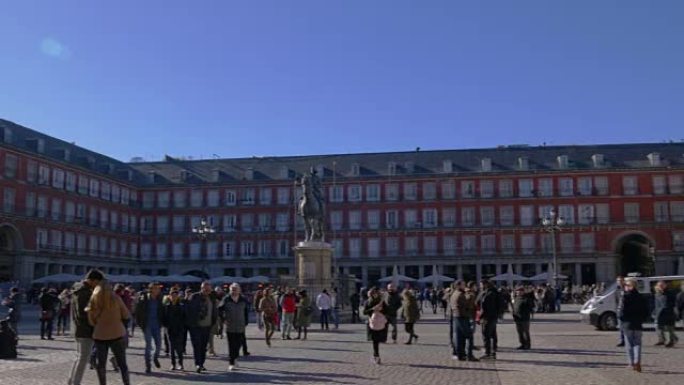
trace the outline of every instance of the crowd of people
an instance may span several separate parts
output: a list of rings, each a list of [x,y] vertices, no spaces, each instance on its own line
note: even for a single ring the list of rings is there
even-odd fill
[[[144,336],[144,361],[146,374],[161,368],[162,349],[171,362],[170,371],[184,371],[188,336],[191,342],[194,371],[204,373],[207,354],[216,356],[215,338],[226,338],[228,346],[228,371],[235,370],[240,356],[249,356],[246,334],[251,312],[255,313],[256,325],[263,333],[266,346],[271,347],[274,334],[278,331],[282,340],[307,339],[313,315],[318,312],[321,330],[329,331],[331,322],[336,330],[340,324],[338,289],[324,290],[314,296],[296,288],[261,285],[252,293],[243,293],[239,284],[213,288],[209,282],[202,282],[199,291],[173,286],[165,289],[158,283],[152,283],[139,292],[129,286],[111,284],[99,270],[90,270],[83,280],[67,290],[41,289],[37,301],[40,307],[41,339],[52,340],[53,320],[57,319],[57,335],[66,335],[70,323],[76,343],[77,357],[68,384],[79,384],[88,365],[95,370],[101,384],[105,383],[108,362],[121,376],[124,384],[130,383],[126,355],[129,340],[137,327]],[[365,317],[368,341],[372,343],[372,363],[380,365],[380,345],[390,340],[396,344],[399,338],[398,321],[403,320],[407,346],[419,341],[416,325],[424,311],[443,312],[448,321],[452,359],[462,361],[495,360],[498,348],[497,325],[509,311],[518,335],[520,351],[532,349],[530,326],[535,313],[559,311],[565,293],[572,293],[574,288],[558,289],[546,284],[498,287],[486,279],[478,283],[458,280],[447,288],[422,290],[408,287],[400,291],[394,283],[384,288],[363,289],[351,295],[351,322],[361,322],[359,309]],[[620,336],[619,346],[626,346],[630,367],[641,372],[641,343],[643,324],[651,314],[651,308],[644,296],[639,295],[635,279],[618,277],[616,299]],[[655,285],[653,314],[658,334],[658,346],[673,347],[678,341],[674,326],[684,315],[684,283],[678,294],[663,281]],[[7,319],[0,321],[0,358],[16,358],[21,318],[21,305],[18,288],[12,288],[2,302],[9,310]],[[476,347],[474,335],[479,325],[483,348]],[[600,291],[602,286],[588,286],[581,290]],[[475,357],[475,350],[484,350],[483,355]],[[113,356],[108,360],[109,350]]]

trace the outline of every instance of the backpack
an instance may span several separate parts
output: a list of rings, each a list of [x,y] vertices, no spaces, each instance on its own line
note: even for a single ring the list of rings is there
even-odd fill
[[[369,320],[369,326],[371,330],[378,331],[384,330],[386,326],[388,321],[384,314],[381,313],[376,311],[377,312],[373,312]]]

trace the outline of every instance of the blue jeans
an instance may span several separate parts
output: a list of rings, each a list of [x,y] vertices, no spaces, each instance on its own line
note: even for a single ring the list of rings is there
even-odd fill
[[[622,323],[618,317],[617,323],[617,327],[619,332],[619,344],[623,345],[625,344],[625,340],[624,331],[622,327]]]
[[[321,309],[320,312],[320,319],[321,329],[329,329],[329,316],[330,310],[328,309]]]
[[[154,358],[158,359],[160,355],[161,345],[161,329],[160,325],[147,325],[144,331],[145,345],[145,350],[144,354],[145,360],[146,365],[149,366],[151,361],[152,340],[154,340],[155,345],[155,349]]]
[[[331,310],[331,318],[332,318],[336,329],[339,328],[339,309],[336,307]]]
[[[459,317],[457,318],[452,318],[452,339],[453,353],[459,357],[473,357],[473,335],[469,317]],[[467,346],[467,353],[466,350],[466,344]]]
[[[626,348],[630,365],[640,364],[641,360],[642,330],[624,330],[623,333],[624,333]]]

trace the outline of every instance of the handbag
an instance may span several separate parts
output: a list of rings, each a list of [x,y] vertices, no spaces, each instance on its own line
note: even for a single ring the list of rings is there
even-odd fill
[[[388,321],[385,315],[377,311],[373,312],[369,320],[369,326],[371,330],[378,331],[384,330],[386,326]]]
[[[54,317],[54,312],[51,310],[45,310],[47,311],[42,311],[41,316],[41,321],[51,321]]]

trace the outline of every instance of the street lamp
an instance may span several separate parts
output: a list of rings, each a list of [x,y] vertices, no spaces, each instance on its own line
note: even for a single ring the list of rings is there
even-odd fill
[[[192,228],[192,233],[196,234],[201,241],[206,241],[208,234],[214,234],[216,231],[212,226],[207,223],[206,217],[201,217],[199,225]],[[206,258],[202,264],[202,270],[205,274],[209,274],[206,267]]]
[[[555,211],[552,209],[549,213],[548,217],[542,218],[542,223],[543,229],[551,234],[552,238],[553,271],[553,278],[554,286],[557,287],[558,285],[558,266],[557,261],[556,238],[556,233],[561,231],[563,226],[565,225],[565,220],[561,216],[557,216]]]

